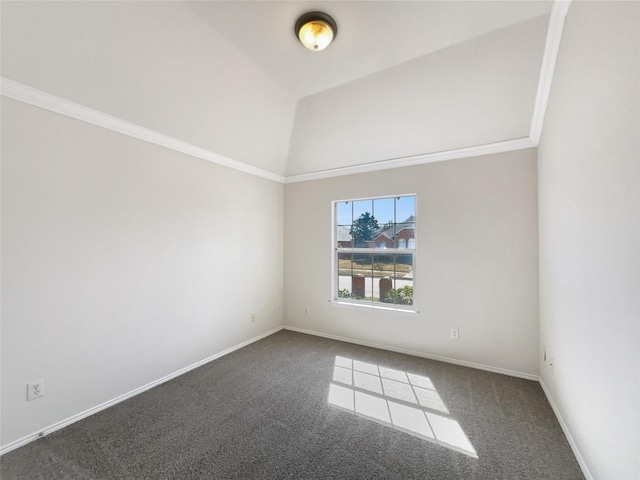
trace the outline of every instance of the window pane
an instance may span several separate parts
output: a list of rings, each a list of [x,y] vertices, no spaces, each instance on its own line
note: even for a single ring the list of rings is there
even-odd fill
[[[395,283],[395,289],[391,290],[387,295],[385,302],[389,303],[393,303],[397,305],[413,305],[413,279],[397,279]]]
[[[413,305],[413,254],[400,254],[395,256],[395,276],[385,283],[381,283],[381,291],[384,287],[385,292],[381,292],[382,297],[381,301],[385,303],[389,303],[397,305]]]
[[[349,298],[351,294],[351,254],[338,253],[337,268],[338,272],[337,291],[337,298]]]
[[[337,248],[351,248],[352,244],[351,227],[349,226],[337,226]]]
[[[376,248],[380,248],[384,249],[389,248],[394,248],[393,240],[392,240],[385,235],[383,234],[379,234],[375,236],[374,245]]]
[[[352,224],[350,231],[352,238],[353,246],[359,248],[373,248],[377,246],[375,241],[384,241],[384,239],[378,239],[378,229],[375,222],[371,222],[371,215],[367,212]]]
[[[372,255],[368,254],[353,254],[353,270],[354,274],[359,274],[371,277],[372,273]]]
[[[373,268],[373,275],[376,277],[381,277],[388,276],[393,277],[395,270],[395,255],[391,254],[392,255],[375,255],[374,259]]]
[[[373,204],[372,200],[363,200],[361,201],[354,201],[353,204],[354,207],[353,212],[353,221],[356,222],[363,214],[368,213],[370,217],[373,212]]]
[[[364,277],[364,300],[371,301],[372,301],[373,293],[373,279],[371,275],[369,274],[368,276]]]
[[[411,242],[409,241],[415,238],[415,224],[407,222],[405,223],[400,223],[396,224],[395,236],[397,248],[415,248],[415,242]],[[409,247],[409,242],[414,246]]]
[[[380,226],[374,233],[374,240],[376,248],[394,248],[394,238],[395,226],[392,222],[391,224],[380,225]]]
[[[415,196],[407,196],[403,197],[396,198],[396,223],[402,223],[407,221],[411,222],[415,222]]]
[[[372,293],[372,255],[366,254],[353,254],[353,277],[352,279],[353,285],[352,289],[354,294],[354,298],[362,300],[371,298]]]
[[[396,257],[396,262],[395,266],[396,270],[396,275],[395,275],[397,279],[413,279],[413,254],[397,254]]]
[[[338,298],[355,299],[360,299],[363,297],[364,287],[363,275],[354,274],[354,270],[353,255],[349,253],[338,253],[338,283],[337,287],[338,291]]]
[[[336,205],[336,216],[338,225],[345,225],[350,226],[352,223],[352,214],[353,202],[338,202]]]
[[[367,200],[365,201],[358,201],[354,202],[354,209],[353,222],[351,228],[351,234],[353,238],[354,247],[363,248],[370,248],[375,246],[375,233],[377,229],[377,223],[372,214],[373,210],[373,200]]]
[[[373,272],[373,301],[379,302],[383,301],[388,292],[392,288],[393,278],[395,275],[395,255],[391,254],[392,255],[377,255],[374,257]]]
[[[386,303],[393,303],[391,295],[395,282],[394,278],[389,276],[377,278],[378,292],[378,298],[374,301],[378,301]]]
[[[352,254],[348,253],[338,253],[338,271],[339,275],[346,275],[351,276],[352,270]]]
[[[373,202],[373,214],[380,228],[386,225],[390,225],[395,222],[394,215],[394,198],[384,198],[380,199],[375,199]]]

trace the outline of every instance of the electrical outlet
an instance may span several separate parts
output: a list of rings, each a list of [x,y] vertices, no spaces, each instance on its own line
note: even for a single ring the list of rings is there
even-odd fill
[[[451,328],[451,338],[454,339],[459,339],[459,329],[457,328]]]
[[[251,315],[251,322],[254,323],[256,322],[256,315],[257,314],[253,313]]]
[[[310,311],[310,309],[307,305],[305,308],[305,315],[309,315]]]
[[[276,313],[276,308],[274,305],[271,310],[272,315],[275,315]]]
[[[44,396],[44,379],[40,379],[33,382],[27,384],[27,400],[30,401],[40,397]]]

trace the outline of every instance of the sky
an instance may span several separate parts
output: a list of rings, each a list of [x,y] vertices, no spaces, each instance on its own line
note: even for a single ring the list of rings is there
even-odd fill
[[[351,225],[355,219],[359,218],[361,214],[367,212],[372,213],[380,226],[392,221],[396,223],[402,222],[412,215],[415,215],[415,196],[403,196],[401,197],[390,197],[371,200],[342,201],[336,203],[336,212],[338,225]],[[394,215],[394,205],[395,207],[395,218]]]

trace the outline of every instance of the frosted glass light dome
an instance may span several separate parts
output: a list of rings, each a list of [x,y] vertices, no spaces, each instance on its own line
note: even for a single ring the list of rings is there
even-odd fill
[[[325,49],[333,40],[337,32],[337,27],[334,20],[328,15],[320,12],[311,12],[301,16],[296,23],[295,28],[295,32],[302,44],[308,49],[312,51],[320,51]]]

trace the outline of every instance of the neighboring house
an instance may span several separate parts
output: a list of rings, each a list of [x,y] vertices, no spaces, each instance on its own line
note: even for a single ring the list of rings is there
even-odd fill
[[[414,248],[415,236],[415,217],[412,215],[402,223],[386,225],[377,229],[374,233],[374,239],[366,242],[368,248],[394,248],[394,237],[398,243],[396,248]],[[337,244],[338,248],[352,248],[351,226],[338,226],[337,231]]]
[[[337,233],[337,244],[338,248],[348,248],[352,247],[352,239],[350,231],[352,227],[348,226],[338,226]]]
[[[397,239],[397,248],[414,248],[415,242],[415,217],[412,215],[403,222],[393,225],[386,225],[378,229],[374,234],[374,240],[367,242],[370,247],[385,248],[394,248],[394,239]]]

